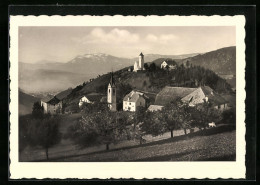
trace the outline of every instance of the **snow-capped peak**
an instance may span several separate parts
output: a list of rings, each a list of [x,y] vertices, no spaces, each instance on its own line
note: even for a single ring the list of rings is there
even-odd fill
[[[107,54],[101,53],[92,53],[94,54],[89,54],[79,55],[70,61],[70,63],[74,63],[78,61],[79,60],[85,59],[89,58],[90,59],[92,58],[97,60],[101,60],[108,56]]]

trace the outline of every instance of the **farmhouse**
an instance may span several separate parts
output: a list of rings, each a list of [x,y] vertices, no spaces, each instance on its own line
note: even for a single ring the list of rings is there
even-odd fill
[[[167,69],[172,70],[176,69],[177,66],[176,65],[175,61],[171,60],[166,60],[162,62],[161,65],[161,69]]]
[[[62,113],[62,101],[60,100],[55,96],[52,98],[48,97],[42,100],[41,101],[41,106],[43,107],[45,115],[46,114],[48,113],[53,114],[58,114]]]
[[[126,111],[131,111],[133,112],[137,110],[137,107],[146,107],[146,99],[148,98],[144,93],[134,90],[132,91],[124,97],[123,102],[123,110]]]
[[[210,87],[206,86],[203,86],[196,89],[196,90],[181,99],[184,102],[189,103],[190,106],[194,106],[197,104],[199,104],[205,102],[210,102],[214,108],[222,110],[227,109],[227,101],[222,97],[213,91]]]
[[[210,102],[214,108],[221,110],[227,109],[227,101],[219,95],[213,91],[210,87],[206,86],[195,88],[175,87],[171,87],[167,86],[161,90],[157,95],[155,100],[155,104],[164,106],[170,102],[175,101],[173,100],[181,99],[181,101],[189,104],[189,106],[194,106],[201,103],[206,102]]]
[[[92,104],[96,102],[100,102],[101,98],[102,98],[102,94],[96,93],[92,93],[85,95],[80,98],[79,103],[79,107],[83,107],[81,106],[85,103],[90,104]]]
[[[196,90],[196,88],[177,87],[175,87],[165,86],[156,96],[154,105],[155,104],[156,105],[166,106],[165,105],[180,98],[182,98],[186,96]]]
[[[133,71],[135,72],[144,70],[144,56],[142,52],[141,52],[139,56],[139,61],[137,61],[134,63],[134,67]]]

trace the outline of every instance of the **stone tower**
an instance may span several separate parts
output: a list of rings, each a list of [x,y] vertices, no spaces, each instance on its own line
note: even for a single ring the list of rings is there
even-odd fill
[[[109,84],[108,83],[107,97],[108,107],[109,107],[111,111],[117,111],[117,107],[116,94],[116,87],[115,82],[113,76],[113,71],[111,74],[111,78]]]
[[[139,56],[139,70],[144,70],[144,54],[143,56],[142,51]]]

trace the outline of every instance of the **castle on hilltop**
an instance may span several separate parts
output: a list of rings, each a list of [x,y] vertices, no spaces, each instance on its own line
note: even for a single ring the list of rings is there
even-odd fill
[[[134,63],[134,67],[133,71],[135,72],[143,70],[145,70],[144,67],[144,56],[142,52],[141,52],[139,56],[139,61],[137,61]]]

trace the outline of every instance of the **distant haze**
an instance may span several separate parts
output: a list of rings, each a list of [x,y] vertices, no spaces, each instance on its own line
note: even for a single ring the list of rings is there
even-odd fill
[[[181,54],[198,53],[203,53],[225,47],[236,45],[236,38],[235,27],[230,27],[219,26],[217,27],[19,27],[19,61],[27,63],[67,62],[71,60],[76,56],[79,55],[95,53],[103,53],[119,57],[130,58],[137,57],[141,51],[145,54],[179,55]]]

